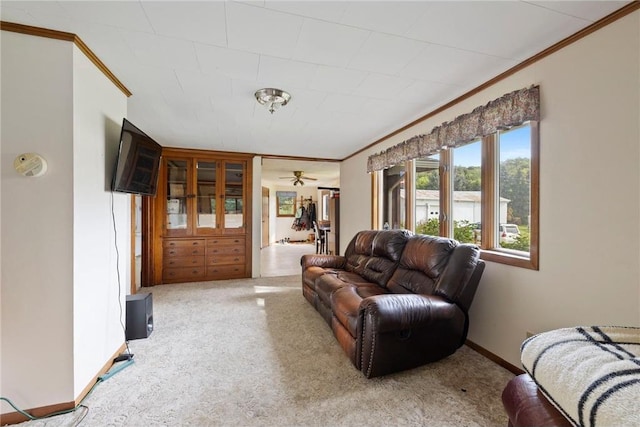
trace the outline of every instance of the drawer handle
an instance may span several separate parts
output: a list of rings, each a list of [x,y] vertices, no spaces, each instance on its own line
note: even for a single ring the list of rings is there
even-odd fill
[[[174,246],[177,244],[174,242],[169,242],[169,246]]]
[[[192,251],[193,256],[194,255],[197,255],[199,251],[196,249]]]
[[[234,261],[239,261],[239,258],[235,258]]]

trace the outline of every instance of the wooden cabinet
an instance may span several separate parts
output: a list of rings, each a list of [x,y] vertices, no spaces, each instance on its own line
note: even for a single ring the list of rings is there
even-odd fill
[[[162,275],[163,281],[191,281],[184,279],[203,280],[205,276],[205,254],[206,244],[204,239],[164,239],[163,244],[163,258]]]
[[[164,149],[158,193],[153,205],[154,241],[152,245],[153,271],[153,284],[251,277],[251,156],[224,154],[198,150]]]
[[[227,237],[211,238],[207,240],[207,251],[206,260],[207,272],[208,276],[224,275],[230,278],[241,277],[245,277],[243,274],[247,259],[245,247],[245,238],[238,236],[236,237]]]

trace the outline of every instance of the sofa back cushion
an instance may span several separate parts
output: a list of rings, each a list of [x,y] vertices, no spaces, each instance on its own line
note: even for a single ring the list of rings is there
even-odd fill
[[[371,230],[359,232],[348,246],[345,252],[346,263],[345,270],[356,273],[370,282],[375,283],[381,286],[385,286],[393,273],[400,259],[407,241],[412,233],[406,230]]]
[[[458,243],[454,240],[445,238],[423,235],[415,235],[408,240],[396,271],[390,279],[387,286],[390,291],[396,293],[434,294],[439,279],[447,266],[450,257]]]
[[[452,239],[422,235],[415,235],[408,240],[398,266],[389,281],[387,287],[392,293],[411,293],[437,295],[457,304],[465,311],[469,308],[485,264],[479,258],[480,251],[477,246],[469,244],[461,244]]]
[[[459,244],[452,253],[449,259],[447,266],[441,275],[435,289],[434,293],[456,303],[459,306],[466,312],[469,309],[477,288],[481,276],[484,269],[484,263],[480,258],[480,251],[477,246],[470,244]]]
[[[371,255],[373,246],[373,242],[377,233],[375,230],[368,230],[364,231],[361,231],[356,234],[347,247],[345,251],[345,257],[346,261],[345,270],[353,273],[361,274],[367,261]]]

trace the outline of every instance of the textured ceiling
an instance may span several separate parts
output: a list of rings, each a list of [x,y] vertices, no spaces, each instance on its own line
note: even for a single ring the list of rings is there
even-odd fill
[[[25,2],[1,1],[1,20],[76,33],[133,94],[128,101],[128,118],[164,146],[181,147],[340,160],[457,97],[625,5],[626,1],[455,1],[443,2],[421,1],[229,1]],[[256,102],[253,93],[263,87],[280,88],[292,93],[290,104],[272,114]]]

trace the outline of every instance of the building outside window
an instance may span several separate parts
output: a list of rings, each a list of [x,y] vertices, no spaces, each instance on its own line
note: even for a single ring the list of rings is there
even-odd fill
[[[538,269],[539,153],[539,87],[532,86],[525,89],[517,90],[432,129],[430,133],[415,136],[368,158],[367,171],[373,172],[372,187],[374,193],[372,219],[376,228],[388,224],[393,228],[405,228],[421,234],[436,235],[453,238],[461,242],[479,245],[482,259],[532,269]]]
[[[439,235],[440,223],[440,156],[438,154],[423,158],[419,158],[415,162],[415,231],[420,234]]]
[[[499,235],[497,240],[500,248],[510,249],[530,253],[530,246],[531,188],[531,127],[527,125],[505,131],[498,132],[497,139],[499,158],[498,184],[500,197],[509,200],[508,204],[498,206],[500,225],[498,231]]]
[[[453,185],[451,220],[448,224],[453,227],[447,234],[464,243],[477,243],[479,239],[478,230],[482,220],[481,197],[481,157],[482,140],[478,140],[451,150],[453,164],[451,181]]]

